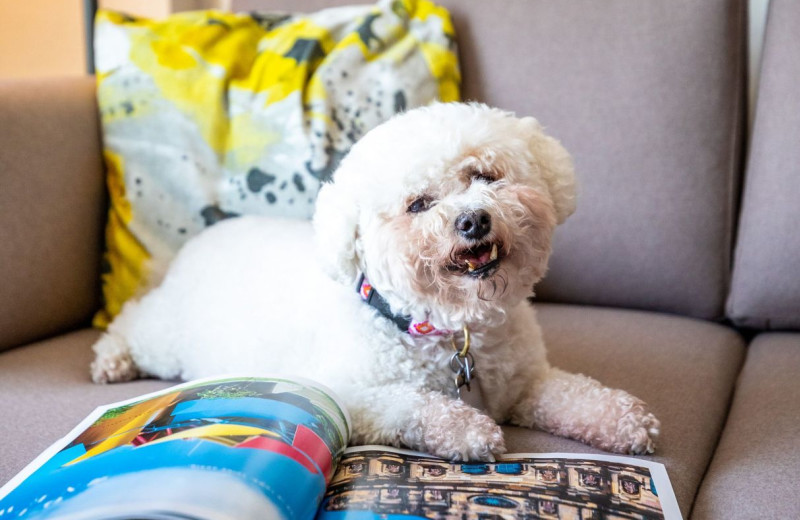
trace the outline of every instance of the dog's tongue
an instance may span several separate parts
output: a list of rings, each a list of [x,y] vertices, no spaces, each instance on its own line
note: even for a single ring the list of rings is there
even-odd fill
[[[492,252],[487,250],[478,256],[469,258],[467,259],[478,266],[484,265],[489,262],[491,253]]]
[[[477,269],[487,264],[497,258],[497,247],[494,243],[492,247],[465,257],[464,259],[469,269],[472,270]]]

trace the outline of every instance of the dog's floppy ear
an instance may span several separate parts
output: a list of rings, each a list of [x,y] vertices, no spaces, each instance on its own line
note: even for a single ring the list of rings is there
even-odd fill
[[[358,220],[359,210],[355,199],[351,191],[344,189],[342,185],[335,182],[328,182],[323,184],[318,194],[313,222],[316,238],[317,254],[323,269],[330,277],[345,284],[355,285],[359,267],[358,251],[356,245],[358,234]]]
[[[545,134],[542,125],[533,117],[527,117],[520,120],[529,138],[531,152],[550,193],[556,212],[558,224],[562,223],[574,212],[576,204],[576,182],[573,163],[570,155],[559,141]]]

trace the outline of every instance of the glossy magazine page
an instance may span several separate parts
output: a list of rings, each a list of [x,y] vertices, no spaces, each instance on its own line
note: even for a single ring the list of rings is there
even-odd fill
[[[500,519],[668,519],[680,519],[681,515],[664,465],[637,458],[569,453],[510,454],[493,463],[453,463],[419,453],[375,446],[348,449],[342,459],[321,505],[317,520]]]
[[[99,408],[69,434],[46,451],[0,490],[0,519],[72,519],[148,518],[215,519],[313,518],[350,434],[348,414],[327,389],[303,380],[261,377],[198,380],[131,400]]]

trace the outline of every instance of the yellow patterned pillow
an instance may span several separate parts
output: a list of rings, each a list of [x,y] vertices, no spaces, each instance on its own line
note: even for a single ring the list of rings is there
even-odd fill
[[[460,80],[453,27],[447,11],[427,0],[384,0],[375,5],[334,8],[307,15],[233,14],[205,11],[178,14],[159,22],[100,10],[96,20],[95,55],[108,187],[111,201],[107,230],[103,282],[104,307],[95,317],[95,326],[105,327],[127,300],[158,281],[164,269],[185,240],[222,218],[247,213],[310,217],[320,183],[328,178],[351,145],[368,130],[405,108],[427,104],[434,100],[458,101]]]

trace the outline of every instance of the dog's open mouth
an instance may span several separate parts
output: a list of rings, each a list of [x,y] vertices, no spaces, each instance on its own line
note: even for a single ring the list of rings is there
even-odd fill
[[[484,278],[489,276],[495,272],[499,265],[502,259],[502,244],[495,242],[486,242],[475,246],[457,251],[452,256],[453,262],[449,269],[456,272],[478,278]]]

